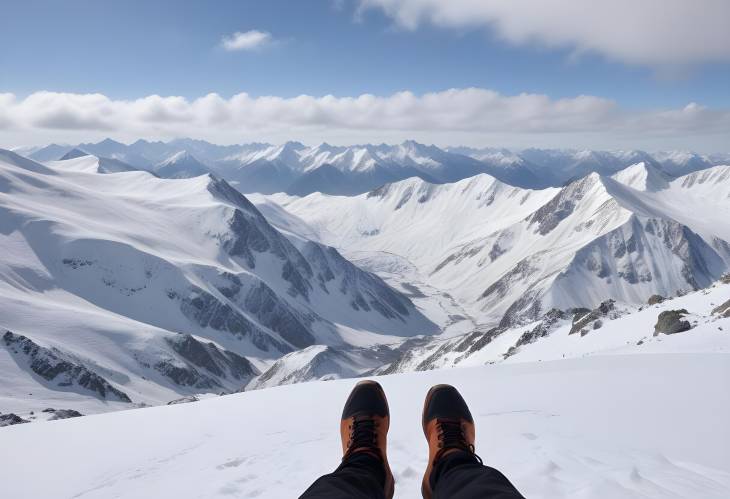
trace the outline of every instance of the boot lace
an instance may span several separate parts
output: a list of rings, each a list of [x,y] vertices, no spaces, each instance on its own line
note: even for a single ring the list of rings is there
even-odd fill
[[[343,459],[347,459],[350,455],[356,451],[360,451],[367,452],[381,459],[381,454],[377,444],[377,432],[378,424],[373,418],[366,416],[355,416],[352,423],[349,427],[350,432],[349,437],[348,448]]]
[[[439,449],[435,456],[434,461],[440,459],[446,451],[453,449],[457,449],[468,452],[472,455],[482,464],[482,460],[475,452],[475,446],[467,442],[462,423],[458,420],[452,420],[438,419],[437,424],[438,438],[439,442],[438,445]]]

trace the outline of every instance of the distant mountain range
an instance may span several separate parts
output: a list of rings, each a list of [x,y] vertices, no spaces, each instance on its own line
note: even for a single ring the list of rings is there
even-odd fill
[[[673,177],[730,162],[730,154],[703,155],[689,152],[663,152],[652,154],[641,151],[613,151],[530,149],[519,151],[490,148],[478,149],[462,147],[440,148],[407,141],[397,145],[374,145],[334,146],[324,143],[312,148],[297,142],[275,145],[259,143],[223,146],[193,139],[179,139],[168,142],[151,142],[139,140],[129,145],[107,139],[97,143],[84,143],[72,146],[52,144],[44,147],[19,149],[15,151],[40,162],[74,158],[84,153],[118,161],[132,168],[150,171],[163,178],[189,178],[210,172],[228,181],[242,192],[274,193],[279,192],[302,196],[315,192],[338,195],[351,195],[364,193],[383,185],[415,176],[430,183],[449,183],[484,173],[513,186],[532,189],[559,187],[591,173],[609,176],[633,164],[643,162]]]

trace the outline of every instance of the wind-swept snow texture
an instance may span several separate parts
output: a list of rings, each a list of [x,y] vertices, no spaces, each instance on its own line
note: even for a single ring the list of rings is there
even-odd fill
[[[725,354],[614,355],[541,363],[499,365],[379,377],[390,401],[389,459],[396,479],[395,498],[420,498],[420,484],[428,453],[420,423],[423,398],[431,384],[452,383],[464,394],[476,421],[476,449],[486,463],[502,470],[525,496],[534,499],[562,499],[570,496],[597,499],[695,498],[724,499],[730,496],[730,431],[730,365]],[[0,474],[4,497],[27,499],[42,497],[69,498],[161,498],[236,497],[297,498],[319,475],[330,472],[340,463],[339,416],[354,379],[275,387],[186,404],[120,412],[38,424],[19,425],[0,429]]]

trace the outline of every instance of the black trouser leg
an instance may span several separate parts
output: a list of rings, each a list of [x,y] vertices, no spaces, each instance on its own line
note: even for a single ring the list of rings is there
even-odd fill
[[[480,464],[471,453],[458,451],[447,455],[439,460],[431,474],[430,481],[434,499],[525,499],[502,473],[492,468]]]
[[[299,499],[384,499],[385,473],[382,461],[374,456],[367,453],[360,452],[352,455],[337,468],[333,473],[319,477],[304,493]]]

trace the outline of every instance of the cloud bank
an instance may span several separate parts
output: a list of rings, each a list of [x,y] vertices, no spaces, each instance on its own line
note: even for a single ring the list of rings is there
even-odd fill
[[[730,31],[727,26],[730,15],[730,0],[462,0],[358,0],[361,10],[380,9],[406,29],[415,29],[424,23],[447,28],[487,28],[508,42],[516,45],[535,44],[567,48],[577,52],[595,52],[614,60],[634,64],[654,66],[671,66],[730,61]]]
[[[418,95],[406,91],[387,96],[365,94],[354,97],[314,96],[305,95],[289,98],[270,96],[254,97],[243,92],[227,99],[213,93],[191,100],[181,97],[152,95],[133,100],[116,100],[101,94],[80,94],[40,91],[21,99],[12,94],[0,94],[0,138],[0,146],[19,145],[66,140],[87,140],[94,137],[113,136],[121,139],[191,137],[202,138],[223,143],[256,140],[278,141],[292,139],[349,143],[399,140],[409,138],[443,144],[486,145],[490,142],[508,146],[523,145],[578,146],[586,140],[585,147],[607,146],[611,144],[640,146],[656,138],[680,148],[698,148],[691,140],[707,141],[708,137],[720,144],[730,143],[730,110],[708,108],[692,102],[682,108],[641,111],[623,109],[612,100],[586,95],[556,100],[540,94],[503,95],[488,89],[466,88]]]
[[[221,46],[228,51],[249,51],[258,49],[272,42],[273,39],[271,34],[267,32],[256,30],[252,30],[244,32],[236,32],[231,35],[224,36],[221,41]]]

